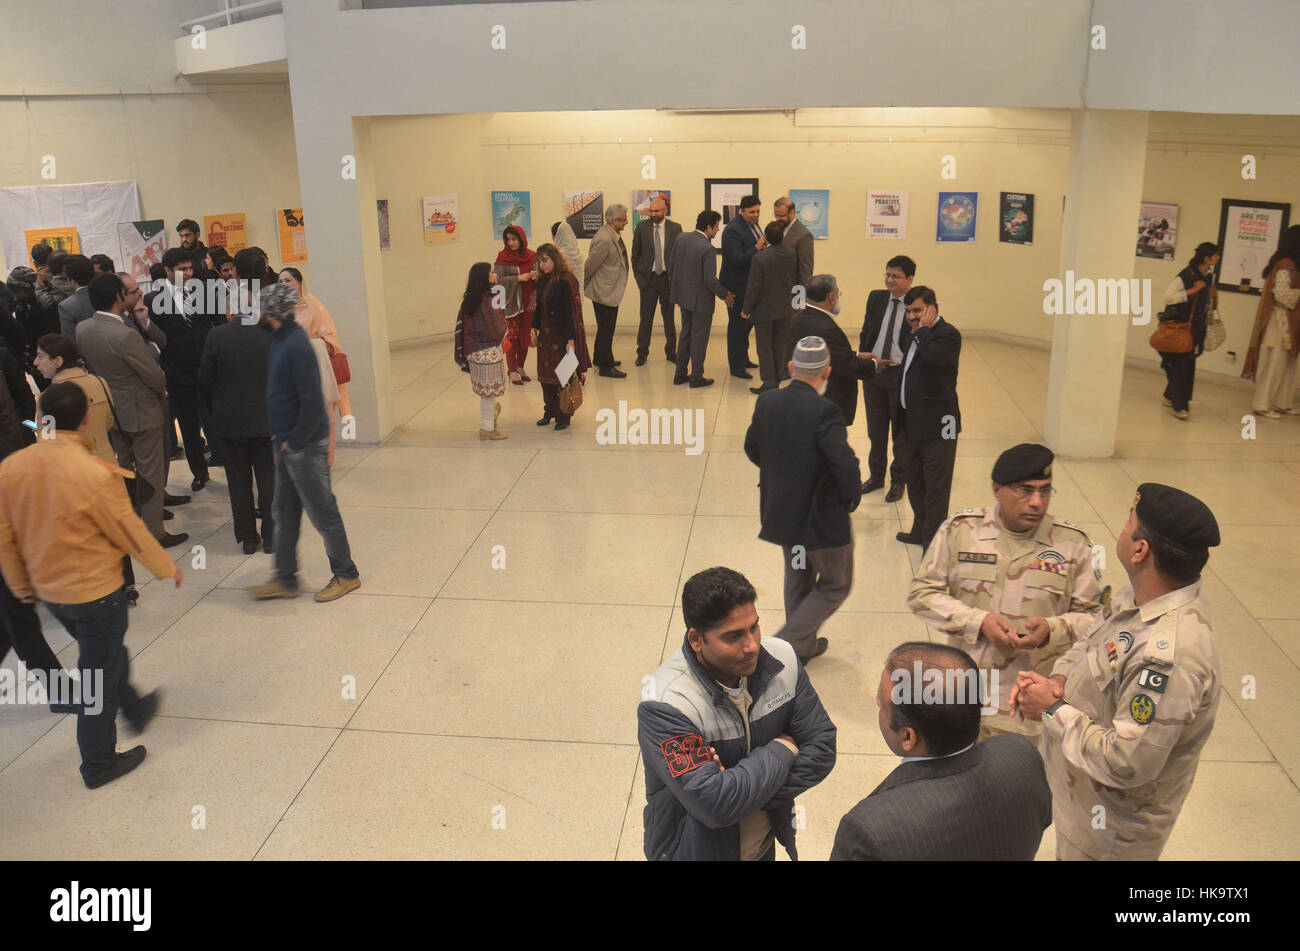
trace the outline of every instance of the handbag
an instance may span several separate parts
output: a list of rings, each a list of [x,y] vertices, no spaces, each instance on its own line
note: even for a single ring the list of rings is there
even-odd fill
[[[1203,350],[1207,352],[1215,350],[1226,341],[1226,329],[1216,307],[1207,317],[1207,325]]]
[[[559,410],[567,416],[572,416],[581,405],[583,400],[583,390],[579,375],[575,372],[569,381],[559,392],[557,399]]]
[[[1184,311],[1177,305],[1170,305],[1158,316],[1159,326],[1150,336],[1149,343],[1152,348],[1161,353],[1178,354],[1190,353],[1194,347],[1190,327],[1190,321],[1178,319],[1184,316]]]
[[[335,349],[329,342],[325,341],[332,369],[337,383],[342,384],[350,382],[351,377],[350,368],[346,354]]]

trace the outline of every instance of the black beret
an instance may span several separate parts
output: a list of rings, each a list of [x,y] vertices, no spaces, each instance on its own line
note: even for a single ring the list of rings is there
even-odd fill
[[[1220,545],[1220,534],[1216,519],[1208,507],[1200,500],[1181,490],[1157,483],[1145,483],[1139,486],[1134,502],[1137,518],[1148,531],[1159,539],[1190,551],[1202,550]]]
[[[1038,444],[1021,444],[1003,452],[998,458],[992,470],[992,481],[999,485],[1008,485],[1028,480],[1051,479],[1051,466],[1054,459],[1054,453],[1046,447]]]

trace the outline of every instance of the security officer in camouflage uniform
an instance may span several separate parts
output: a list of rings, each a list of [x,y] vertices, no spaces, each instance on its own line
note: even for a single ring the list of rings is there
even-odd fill
[[[1157,860],[1193,782],[1200,755],[1212,729],[1221,690],[1219,658],[1199,575],[1220,538],[1216,519],[1203,502],[1175,488],[1149,483],[1140,486],[1127,522],[1117,541],[1117,553],[1131,584],[1106,605],[1097,624],[1056,663],[1050,679],[1031,672],[1021,674],[1011,700],[1023,717],[1043,720],[1042,752],[1052,793],[1058,859]]]
[[[997,692],[997,714],[991,714],[992,695],[981,723],[980,739],[1002,733],[1019,733],[1036,740],[1041,724],[1011,716],[1009,698],[1019,672],[1033,670],[1050,674],[1053,665],[1091,625],[1100,606],[1100,572],[1094,568],[1092,546],[1083,529],[1048,515],[1054,454],[1041,444],[1021,444],[1002,453],[992,470],[995,506],[958,512],[940,527],[914,578],[907,605],[918,616],[948,636],[948,644],[968,652],[982,669],[990,671],[990,694]]]

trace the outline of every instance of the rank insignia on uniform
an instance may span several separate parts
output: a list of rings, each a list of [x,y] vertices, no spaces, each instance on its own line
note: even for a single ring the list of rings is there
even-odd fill
[[[1147,725],[1155,715],[1155,704],[1153,700],[1144,694],[1138,694],[1130,701],[1130,714],[1134,722],[1140,725]]]
[[[707,746],[699,734],[691,733],[674,736],[661,743],[661,749],[671,776],[676,778],[698,767],[711,762],[711,755]]]
[[[1140,673],[1138,681],[1139,685],[1153,692],[1163,694],[1167,688],[1168,678],[1168,674],[1148,668],[1144,668]]]
[[[962,562],[984,564],[996,564],[998,555],[994,554],[979,552],[971,552],[959,551],[957,561]]]
[[[1117,634],[1117,641],[1122,646],[1124,654],[1127,654],[1132,648],[1134,641],[1133,635],[1129,632],[1125,631]]]
[[[1164,650],[1168,648],[1169,644],[1168,640],[1160,640],[1156,642],[1157,649]]]
[[[1108,663],[1112,671],[1117,669],[1119,656],[1117,642],[1113,639],[1107,639],[1105,646]]]

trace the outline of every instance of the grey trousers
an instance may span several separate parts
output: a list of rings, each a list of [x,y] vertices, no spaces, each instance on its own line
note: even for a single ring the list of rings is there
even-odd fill
[[[814,650],[819,629],[847,598],[851,590],[853,566],[853,542],[846,546],[797,552],[793,547],[782,546],[784,561],[784,578],[785,624],[776,636],[789,641],[802,661],[808,659]]]
[[[137,474],[137,487],[136,496],[138,513],[146,526],[157,540],[163,537],[163,505],[166,482],[166,462],[163,431],[161,427],[143,432],[129,433],[113,430],[110,435],[120,467]]]
[[[677,344],[676,374],[678,378],[685,377],[689,374],[691,380],[699,380],[703,378],[703,369],[712,321],[712,313],[705,313],[701,311],[693,311],[681,307],[681,329]]]
[[[760,378],[763,384],[775,386],[782,380],[789,378],[787,363],[786,332],[790,318],[787,317],[772,321],[766,321],[755,324],[754,331],[757,346]]]

